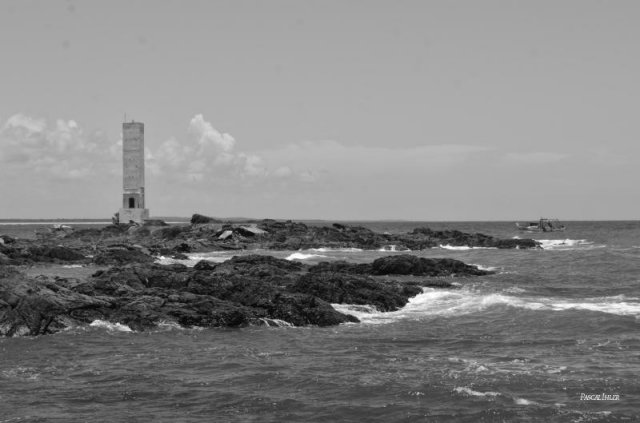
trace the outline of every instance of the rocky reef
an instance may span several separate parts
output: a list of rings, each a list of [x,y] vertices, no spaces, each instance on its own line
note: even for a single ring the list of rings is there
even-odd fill
[[[163,265],[152,263],[135,263],[101,269],[84,279],[42,275],[30,277],[12,267],[3,266],[0,271],[0,334],[5,336],[46,334],[99,320],[124,324],[135,330],[145,330],[169,321],[187,327],[234,327],[263,324],[312,325],[325,326],[358,321],[355,317],[335,310],[330,303],[374,305],[379,311],[392,311],[404,306],[410,298],[420,293],[423,287],[452,287],[445,276],[478,276],[492,273],[451,259],[426,259],[408,255],[384,257],[364,265],[355,265],[343,262],[318,264],[313,266],[263,255],[238,256],[219,264],[203,261],[190,268],[181,264]]]
[[[425,287],[450,287],[449,276],[475,277],[491,273],[452,259],[434,259],[402,254],[379,258],[370,263],[324,262],[313,266],[264,255],[240,255],[220,264],[202,261],[191,268],[181,264],[163,265],[155,263],[159,255],[188,258],[184,253],[223,250],[294,250],[312,248],[353,248],[375,250],[418,250],[444,245],[495,248],[539,248],[539,243],[529,239],[499,239],[487,235],[419,228],[404,234],[381,234],[364,227],[335,224],[331,226],[313,226],[298,222],[269,220],[236,223],[222,222],[200,215],[194,215],[191,224],[169,226],[161,221],[150,221],[141,226],[117,225],[73,231],[53,232],[34,241],[0,235],[0,335],[41,335],[98,320],[124,324],[136,330],[145,330],[166,321],[188,327],[234,327],[259,324],[315,325],[324,326],[357,321],[356,317],[336,311],[331,303],[371,305],[382,311],[392,311],[402,307]],[[80,266],[93,272],[83,277],[67,276],[50,272],[26,270],[62,264]]]

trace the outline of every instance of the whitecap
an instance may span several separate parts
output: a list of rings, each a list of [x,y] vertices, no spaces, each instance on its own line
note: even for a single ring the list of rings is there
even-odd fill
[[[70,265],[62,265],[63,268],[82,268],[83,266],[84,265],[76,264],[72,264]]]
[[[585,239],[538,239],[537,241],[541,243],[541,247],[546,250],[565,250],[582,249],[599,248],[606,247],[603,245],[596,245],[592,242]]]
[[[498,269],[497,267],[491,266],[486,266],[479,264],[471,264],[471,265],[476,267],[480,270],[489,271],[497,271]]]
[[[294,327],[294,325],[290,323],[280,319],[262,318],[258,319],[264,326],[275,327]]]
[[[476,391],[471,389],[467,387],[456,387],[453,391],[460,394],[464,393],[470,396],[483,397],[496,397],[500,395],[502,395],[498,392],[490,391],[484,392]]]
[[[356,315],[357,318],[359,315],[363,315],[376,313],[380,313],[378,309],[371,305],[366,305],[344,304],[331,304],[334,309],[343,313],[347,314]]]
[[[467,246],[453,246],[448,244],[444,245],[440,244],[442,245],[439,245],[439,248],[444,249],[455,251],[479,250],[482,249],[498,249],[495,247],[481,247],[473,246],[475,247]]]
[[[461,251],[471,250],[472,248],[473,247],[465,246],[453,246],[448,244],[446,245],[439,245],[439,248],[444,249],[450,250]]]
[[[514,403],[517,405],[537,405],[537,403],[533,401],[522,398],[519,398],[515,397],[514,399]]]
[[[236,254],[231,254],[228,252],[210,252],[208,253],[201,253],[189,255],[187,259],[175,259],[170,257],[160,256],[156,257],[155,263],[164,265],[175,264],[183,264],[189,267],[195,266],[199,261],[204,260],[214,263],[221,263],[225,261],[229,260]]]
[[[410,252],[411,250],[405,247],[399,247],[394,244],[390,244],[392,245],[386,245],[376,251],[385,252]]]
[[[549,367],[546,371],[546,373],[551,374],[556,374],[561,373],[567,370],[567,367],[565,366],[561,366],[557,367]]]
[[[493,307],[511,307],[536,311],[555,311],[560,312],[573,310],[599,312],[624,316],[633,316],[640,317],[640,302],[634,297],[617,296],[573,299],[553,297],[537,297],[508,295],[518,293],[518,289],[511,287],[501,293],[484,293],[465,288],[453,290],[448,290],[440,288],[424,288],[422,293],[410,299],[406,306],[398,310],[390,312],[380,312],[375,307],[349,304],[331,304],[335,309],[343,313],[355,316],[364,324],[386,324],[401,320],[418,320],[430,317],[446,317],[459,316],[483,311]]]
[[[132,332],[132,329],[126,325],[119,323],[112,323],[107,321],[99,320],[95,320],[88,326],[102,328],[112,331],[127,332]]]
[[[365,250],[358,248],[337,248],[322,247],[318,248],[312,248],[307,251],[320,252],[361,252]]]
[[[296,252],[291,254],[284,259],[289,260],[304,260],[318,258],[324,258],[328,257],[326,255],[316,254],[310,254],[298,252]]]

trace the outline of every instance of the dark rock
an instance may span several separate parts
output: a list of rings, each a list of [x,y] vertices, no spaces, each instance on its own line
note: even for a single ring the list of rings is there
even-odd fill
[[[539,242],[532,239],[500,239],[495,242],[494,245],[496,248],[503,249],[531,249],[540,248]]]
[[[94,263],[100,265],[119,265],[129,263],[151,263],[155,261],[155,258],[137,249],[111,249],[102,252],[95,256],[93,260]]]
[[[162,321],[174,321],[187,326],[239,326],[264,322],[323,326],[358,320],[333,309],[330,303],[369,304],[383,311],[397,310],[425,287],[451,287],[450,276],[479,276],[491,273],[452,259],[433,259],[404,254],[380,258],[371,263],[325,262],[313,266],[269,256],[241,255],[219,264],[201,261],[192,269],[180,264],[156,265],[152,253],[183,259],[188,258],[184,253],[200,251],[255,249],[345,248],[380,249],[394,244],[396,250],[408,248],[413,250],[445,245],[497,248],[539,248],[539,243],[529,239],[500,239],[477,233],[464,233],[456,230],[434,231],[428,228],[419,228],[404,234],[376,233],[365,227],[340,224],[324,227],[289,221],[264,220],[257,223],[222,223],[206,216],[194,215],[193,221],[201,224],[156,227],[160,224],[135,227],[128,225],[111,225],[101,229],[77,231],[49,240],[0,242],[0,335],[51,333],[73,324],[86,323],[98,319],[127,324],[138,331],[150,328]],[[32,264],[36,262],[87,262],[86,255],[93,255],[95,264],[115,266],[95,272],[92,277],[82,281],[60,278],[31,278],[6,271],[10,265]],[[235,235],[220,240],[223,231],[230,231]]]
[[[326,247],[331,248],[356,248],[376,250],[394,247],[395,251],[408,250],[420,250],[444,245],[495,248],[540,248],[540,244],[533,240],[505,240],[478,233],[466,233],[455,230],[434,231],[428,228],[416,228],[410,232],[401,234],[377,233],[363,226],[353,226],[337,223],[330,226],[312,226],[299,222],[287,221],[263,220],[257,223],[231,223],[194,213],[190,225],[167,226],[160,228],[156,226],[146,226],[130,229],[128,225],[111,225],[100,230],[83,230],[61,235],[64,243],[79,240],[98,244],[108,238],[127,238],[147,246],[181,252],[252,249],[291,250]]]
[[[334,273],[310,273],[303,276],[293,285],[292,290],[315,296],[331,303],[337,303],[367,305],[373,305],[381,311],[392,311],[402,307],[407,303],[409,298],[419,294],[422,290],[418,285],[379,281],[369,277]]]
[[[164,221],[160,219],[147,219],[145,220],[144,221],[143,226],[168,226],[168,224]]]
[[[84,260],[85,256],[78,252],[68,248],[60,246],[32,246],[27,250],[31,256],[30,258],[34,261],[77,261]]]
[[[6,245],[15,243],[16,239],[8,235],[0,235],[0,244],[4,244]]]
[[[214,218],[198,214],[193,214],[191,219],[190,222],[192,225],[198,224],[215,223],[220,223],[223,221]]]
[[[12,263],[11,259],[3,253],[1,251],[0,254],[0,265],[7,265]]]
[[[183,298],[179,298],[179,301],[165,303],[162,308],[165,313],[183,326],[190,327],[194,326],[203,327],[239,327],[249,325],[259,317],[254,310],[231,303],[227,301],[222,301],[214,297],[194,295],[193,297]]]
[[[81,294],[64,287],[60,283],[48,278],[30,279],[21,274],[5,275],[0,278],[0,335],[8,336],[21,335],[40,335],[57,332],[76,321],[69,313],[74,310],[110,308],[110,301],[100,298]]]
[[[331,262],[321,262],[314,266],[310,267],[309,272],[312,273],[317,273],[332,272],[356,274],[364,275],[368,275],[372,274],[372,267],[370,263],[363,263],[361,264],[351,263],[344,261],[335,261]]]
[[[190,231],[190,227],[185,225],[181,225],[177,226],[168,226],[157,230],[153,233],[153,237],[168,240],[172,240],[177,238],[181,238]]]
[[[328,303],[312,295],[300,294],[285,294],[275,297],[268,309],[269,313],[269,317],[287,322],[296,326],[314,325],[321,326],[330,326],[348,322],[357,323],[360,321],[354,316],[341,313],[336,310]]]
[[[471,275],[478,276],[493,274],[494,272],[478,269],[477,266],[471,266],[457,260],[445,258],[438,259],[427,258],[404,254],[385,257],[374,260],[372,264],[372,273],[376,275],[404,275],[427,276],[448,276],[452,275],[463,276]]]
[[[204,260],[200,260],[199,262],[194,265],[194,270],[201,271],[211,271],[216,269],[217,265],[211,262],[212,261]]]

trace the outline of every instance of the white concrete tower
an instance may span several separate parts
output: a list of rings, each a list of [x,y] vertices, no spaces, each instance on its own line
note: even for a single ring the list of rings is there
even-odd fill
[[[144,220],[149,218],[149,211],[145,207],[144,159],[144,124],[140,122],[123,122],[123,203],[122,207],[119,211],[119,221],[122,223],[128,223],[131,221],[142,224]]]

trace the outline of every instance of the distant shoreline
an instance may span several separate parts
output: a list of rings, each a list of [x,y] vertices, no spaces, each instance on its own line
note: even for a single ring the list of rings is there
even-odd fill
[[[502,220],[504,219],[492,220],[428,220],[386,219],[298,219],[279,218],[277,219],[267,218],[263,218],[265,219],[302,222],[311,224],[332,222],[353,224],[354,223],[417,223],[421,224],[426,223],[453,223],[457,224],[474,223],[484,223],[488,222],[497,223],[512,223],[519,220],[518,219]],[[62,223],[73,224],[111,224],[111,218],[97,218],[93,219],[73,218],[10,219],[5,218],[0,220],[0,225],[47,224],[58,224]],[[561,219],[565,222],[638,222],[640,219]],[[215,219],[225,222],[238,223],[256,223],[262,221],[262,218],[216,217]],[[190,217],[169,217],[159,216],[157,217],[151,217],[151,220],[162,220],[170,224],[177,224],[190,223]],[[534,219],[519,219],[521,221],[536,220]]]

